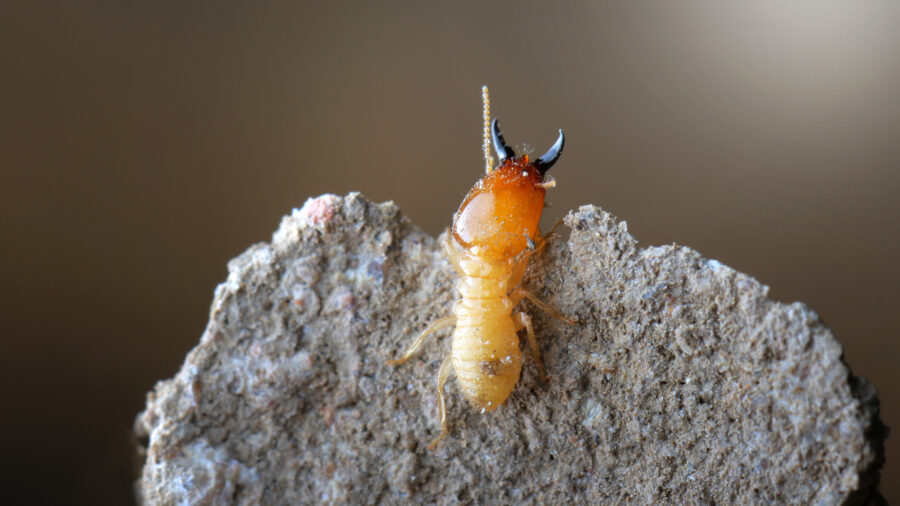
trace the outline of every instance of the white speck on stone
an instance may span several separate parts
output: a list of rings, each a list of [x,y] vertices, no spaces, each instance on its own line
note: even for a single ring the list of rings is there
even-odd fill
[[[230,504],[239,492],[242,505],[261,502],[263,496],[264,486],[257,471],[243,464],[231,456],[221,447],[214,448],[202,437],[183,447],[176,457],[157,461],[148,465],[153,467],[146,470],[158,479],[168,481],[169,486],[166,490],[166,503],[183,505],[200,504]]]
[[[717,274],[718,274],[727,270],[732,270],[720,262],[714,259],[707,260],[708,267],[712,270]]]
[[[592,399],[589,399],[586,404],[587,404],[587,414],[583,420],[582,419],[581,425],[589,428],[593,426],[595,420],[603,416],[603,407],[601,403],[597,402]]]

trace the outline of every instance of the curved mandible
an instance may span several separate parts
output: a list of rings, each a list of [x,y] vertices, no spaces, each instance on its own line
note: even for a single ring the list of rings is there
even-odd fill
[[[559,158],[563,150],[565,142],[563,131],[560,128],[558,138],[556,141],[546,153],[534,161],[533,164],[543,176],[555,163]]]
[[[498,121],[495,117],[491,124],[491,131],[494,149],[501,163],[508,158],[512,158],[516,156],[512,148],[507,145],[500,130]]]

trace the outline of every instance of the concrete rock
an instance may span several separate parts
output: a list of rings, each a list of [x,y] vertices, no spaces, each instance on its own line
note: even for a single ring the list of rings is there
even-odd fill
[[[766,299],[767,286],[687,248],[674,246],[639,248],[623,223],[594,206],[585,206],[565,218],[572,235],[554,242],[534,259],[526,285],[579,323],[571,327],[530,307],[550,382],[542,383],[528,353],[522,379],[504,407],[484,415],[469,407],[451,379],[447,389],[452,434],[433,453],[425,447],[439,431],[435,385],[438,365],[450,346],[445,331],[427,345],[420,357],[394,369],[383,362],[399,355],[428,323],[449,313],[455,296],[455,275],[436,241],[411,224],[392,203],[374,204],[353,194],[313,198],[283,221],[271,244],[257,244],[229,263],[229,278],[217,288],[207,329],[175,378],[157,384],[135,424],[138,436],[149,437],[139,494],[147,504],[258,504],[427,502],[564,504],[569,502],[704,503],[875,503],[886,430],[878,418],[878,402],[873,388],[843,364],[841,346],[814,313],[801,303],[781,304]]]

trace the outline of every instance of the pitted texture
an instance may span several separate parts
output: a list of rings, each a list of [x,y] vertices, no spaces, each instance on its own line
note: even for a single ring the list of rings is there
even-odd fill
[[[556,240],[533,259],[526,282],[530,289],[579,323],[571,327],[523,303],[533,318],[550,382],[542,383],[527,352],[522,378],[504,406],[485,415],[468,405],[452,378],[447,387],[451,435],[432,453],[425,446],[439,433],[435,381],[441,359],[450,351],[449,330],[430,338],[420,356],[394,369],[383,362],[398,357],[429,322],[451,313],[455,276],[438,242],[409,223],[392,203],[374,204],[353,193],[347,197],[321,196],[284,219],[271,244],[257,244],[229,263],[229,278],[217,288],[207,329],[175,378],[158,383],[136,423],[137,435],[149,438],[139,492],[147,504],[444,503],[771,503],[864,503],[878,500],[877,483],[886,431],[879,419],[875,390],[842,362],[840,345],[812,311],[801,303],[781,304],[766,299],[767,286],[687,248],[672,246],[638,248],[623,223],[594,206],[585,206],[566,217],[572,236]]]

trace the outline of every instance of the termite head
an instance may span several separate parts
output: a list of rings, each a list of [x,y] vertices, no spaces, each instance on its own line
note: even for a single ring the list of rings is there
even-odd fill
[[[546,189],[553,186],[553,181],[545,175],[561,155],[564,144],[564,136],[561,130],[555,143],[543,156],[531,161],[527,155],[517,156],[506,143],[495,118],[491,125],[491,134],[495,151],[499,160],[499,165],[476,183],[466,196],[454,217],[452,232],[457,242],[466,249],[477,250],[477,254],[496,260],[506,260],[514,258],[526,248],[538,235],[538,225],[544,205]]]

